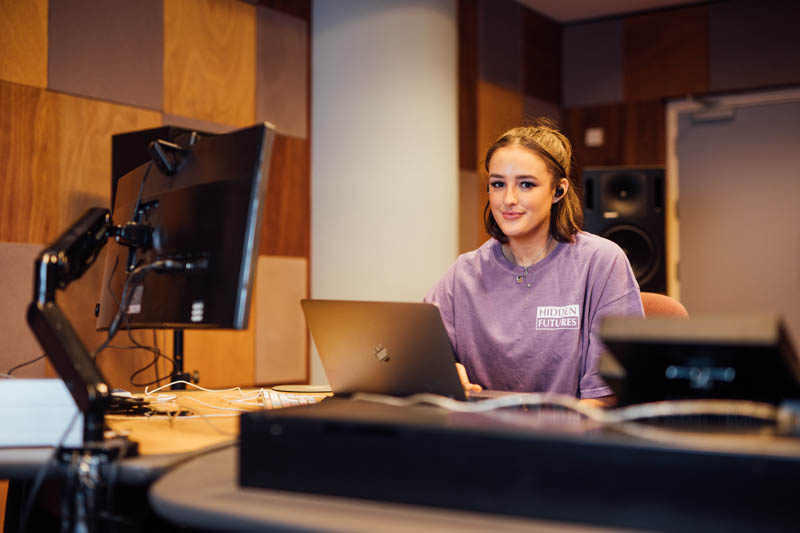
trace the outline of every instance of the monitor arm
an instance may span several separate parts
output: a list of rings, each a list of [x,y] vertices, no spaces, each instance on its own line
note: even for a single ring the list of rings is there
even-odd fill
[[[91,208],[51,245],[38,256],[35,262],[34,287],[33,301],[29,307],[27,317],[30,326],[57,372],[68,388],[76,404],[84,416],[83,442],[98,442],[103,440],[104,414],[110,399],[110,388],[104,377],[96,367],[86,347],[55,301],[56,289],[65,289],[71,282],[80,278],[93,264],[109,237],[114,237],[121,243],[130,246],[146,246],[149,240],[148,231],[135,225],[113,226],[109,210],[101,208]]]

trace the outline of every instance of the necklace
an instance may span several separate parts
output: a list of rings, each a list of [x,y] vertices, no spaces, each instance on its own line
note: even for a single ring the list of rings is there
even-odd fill
[[[518,284],[526,283],[527,288],[532,288],[532,283],[527,281],[528,272],[528,268],[537,263],[545,251],[549,246],[552,239],[552,235],[549,235],[547,241],[530,265],[523,267],[523,273],[515,277]],[[508,253],[506,253],[506,245],[502,245],[501,249],[505,257],[510,261],[516,265],[518,264],[509,244],[508,246]]]

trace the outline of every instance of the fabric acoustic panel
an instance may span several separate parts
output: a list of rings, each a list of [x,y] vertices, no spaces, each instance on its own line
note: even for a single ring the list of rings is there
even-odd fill
[[[12,367],[39,357],[43,352],[38,342],[28,326],[25,317],[33,296],[33,274],[34,260],[45,246],[41,244],[0,242],[0,292],[3,298],[3,303],[0,307],[0,373],[7,373]],[[12,373],[16,377],[44,377],[48,376],[45,359],[21,368]]]

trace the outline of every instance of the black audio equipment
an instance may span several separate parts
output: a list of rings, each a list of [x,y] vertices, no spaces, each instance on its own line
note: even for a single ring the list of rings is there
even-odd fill
[[[800,473],[800,451],[790,436],[781,453],[771,455],[765,440],[749,441],[730,434],[718,450],[707,442],[694,448],[680,439],[672,446],[665,436],[652,441],[569,417],[565,411],[504,410],[484,413],[460,413],[427,406],[401,407],[361,401],[330,398],[316,405],[242,413],[238,480],[241,486],[463,510],[485,513],[600,525],[614,529],[628,528],[667,531],[797,531],[796,488]]]
[[[626,253],[642,291],[666,293],[665,206],[665,182],[664,169],[660,167],[629,168],[625,167],[595,167],[585,169],[583,173],[584,205],[584,230],[615,241]]]

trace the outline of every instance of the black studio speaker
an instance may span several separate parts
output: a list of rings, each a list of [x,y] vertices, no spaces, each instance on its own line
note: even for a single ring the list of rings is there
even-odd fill
[[[583,174],[584,188],[584,230],[601,236],[616,242],[626,253],[642,291],[666,293],[665,206],[665,180],[664,169],[660,167],[627,168],[623,167],[596,167],[585,169]]]

